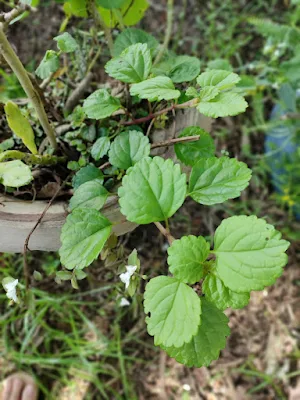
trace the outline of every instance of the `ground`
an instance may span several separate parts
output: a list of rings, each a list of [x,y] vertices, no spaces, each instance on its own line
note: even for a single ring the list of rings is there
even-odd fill
[[[251,185],[238,200],[229,201],[220,206],[206,207],[188,201],[171,221],[170,230],[176,238],[186,234],[204,235],[209,239],[223,218],[236,214],[255,214],[266,219],[293,240],[289,252],[289,264],[274,286],[252,294],[250,304],[242,310],[229,311],[231,335],[219,359],[207,368],[188,368],[179,364],[154,347],[152,338],[147,334],[143,314],[141,288],[129,308],[120,308],[115,298],[123,293],[115,264],[98,261],[90,267],[88,280],[79,282],[80,290],[73,290],[68,282],[57,286],[53,278],[59,263],[57,254],[30,253],[30,267],[32,272],[39,271],[44,278],[40,281],[36,275],[28,307],[9,307],[4,294],[0,294],[1,308],[0,367],[2,378],[17,369],[36,375],[43,399],[77,400],[88,399],[160,399],[255,400],[284,399],[297,400],[291,396],[299,391],[300,360],[299,299],[300,273],[300,244],[296,234],[299,230],[300,224],[276,203],[267,175],[259,161],[264,148],[264,134],[258,129],[244,129],[254,126],[252,106],[245,115],[215,122],[212,128],[219,154],[225,150],[231,155],[247,161],[253,168],[254,174]],[[288,2],[280,1],[228,1],[210,1],[203,5],[195,0],[177,1],[176,21],[172,45],[179,52],[189,52],[201,58],[203,62],[216,58],[226,57],[235,65],[253,61],[262,41],[245,22],[245,16],[252,15],[270,16],[280,22],[288,11]],[[11,28],[11,38],[25,63],[38,62],[56,34],[63,14],[59,5],[47,2],[34,16],[35,24],[28,19]],[[126,255],[136,248],[141,259],[141,273],[150,277],[166,272],[166,243],[164,238],[158,235],[155,226],[139,227],[119,240]],[[152,2],[141,26],[161,37],[165,21],[163,5]],[[2,254],[0,258],[1,274],[22,277],[22,256]],[[38,21],[48,20],[42,33]],[[268,119],[268,108],[264,116]],[[24,33],[28,39],[23,41]]]

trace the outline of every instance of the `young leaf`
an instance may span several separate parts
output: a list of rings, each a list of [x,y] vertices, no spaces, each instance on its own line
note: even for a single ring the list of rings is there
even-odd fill
[[[112,96],[109,93],[106,89],[99,89],[86,98],[83,104],[83,109],[86,114],[88,118],[97,120],[106,118],[112,115],[113,113],[121,108],[121,105],[119,99]]]
[[[240,94],[232,92],[222,92],[211,100],[209,101],[203,100],[198,104],[197,109],[203,114],[210,117],[217,118],[219,117],[234,116],[244,112],[248,106],[248,104],[245,100]]]
[[[196,201],[201,204],[210,205],[224,202],[225,201],[240,196],[241,191],[245,189],[248,185],[251,177],[251,171],[245,163],[238,161],[234,158],[223,157],[219,158],[214,157],[206,159],[200,159],[194,166],[191,173],[189,185],[189,195]]]
[[[189,342],[197,332],[200,323],[201,309],[201,302],[199,297],[190,287],[174,278],[165,276],[159,276],[150,280],[146,287],[144,298],[144,306],[146,314],[150,313],[150,317],[146,317],[147,329],[149,334],[154,337],[155,345],[163,345],[167,347],[173,346],[180,347],[185,343]]]
[[[203,237],[197,237],[192,235],[190,236],[184,236],[179,240],[175,240],[168,249],[168,263],[170,272],[179,280],[186,283],[193,284],[199,281],[203,276],[203,265],[207,258],[209,253],[210,247]]]
[[[22,139],[25,146],[34,154],[38,154],[37,148],[35,142],[35,138],[34,133],[30,124],[28,120],[24,116],[18,106],[18,105],[8,100],[4,108],[8,124],[10,128],[14,133],[17,136]]]
[[[93,145],[91,149],[91,154],[93,158],[97,161],[99,160],[107,154],[109,150],[111,144],[109,139],[106,135],[105,137],[100,137]]]
[[[244,307],[248,304],[250,297],[250,292],[244,292],[238,293],[233,291],[226,287],[222,281],[214,274],[210,273],[205,279],[202,286],[203,293],[205,294],[205,298],[210,302],[214,303],[218,309],[223,310],[228,309],[226,308],[239,309]]]
[[[110,235],[112,228],[112,223],[95,209],[80,209],[78,208],[71,213],[67,218],[66,222],[62,228],[61,239],[62,245],[59,251],[61,262],[67,269],[81,268],[81,269],[91,264],[99,255],[106,241]]]
[[[48,50],[45,55],[35,72],[37,76],[43,79],[49,78],[51,74],[55,72],[59,69],[59,60],[58,56],[56,52],[52,50]]]
[[[255,216],[234,216],[222,221],[221,225],[217,228],[214,239],[215,243],[214,248],[214,252],[216,256],[216,272],[225,285],[230,289],[239,293],[255,290],[261,290],[266,286],[273,284],[278,277],[282,274],[282,269],[286,264],[288,259],[285,252],[289,246],[289,242],[281,239],[281,234],[271,225],[267,224],[265,220],[259,219]]]
[[[240,77],[236,74],[232,72],[224,70],[209,70],[199,75],[197,79],[197,82],[200,87],[211,86],[215,86],[220,91],[234,87],[240,80]]]
[[[4,162],[0,163],[0,183],[5,186],[10,187],[16,187],[16,188],[27,185],[33,180],[33,177],[30,168],[20,160],[13,160],[15,161]]]
[[[123,169],[127,169],[135,164],[140,160],[145,157],[149,156],[150,152],[150,145],[148,137],[141,132],[137,131],[126,131],[128,132],[121,133],[114,141],[111,146],[109,153],[109,160],[112,165],[118,168]]]
[[[64,33],[58,36],[54,37],[54,39],[57,43],[57,45],[58,49],[65,53],[68,53],[73,52],[77,50],[79,46],[77,42],[68,32],[64,32]]]
[[[194,79],[199,75],[200,71],[200,61],[198,58],[184,55],[182,56],[171,57],[168,59],[158,64],[153,68],[152,72],[157,75],[166,75],[171,78],[174,83],[188,82]]]
[[[157,48],[159,44],[155,37],[148,33],[142,30],[135,28],[128,28],[118,34],[114,44],[113,53],[114,57],[118,57],[125,49],[134,44],[143,43],[147,44],[148,48],[152,53]]]
[[[152,78],[142,82],[132,85],[130,91],[132,96],[138,95],[137,96],[142,99],[147,99],[151,102],[156,101],[176,99],[180,96],[180,91],[175,89],[174,85],[171,79],[167,77],[163,76],[157,76],[159,77]]]
[[[59,280],[68,281],[66,280],[71,280],[72,276],[72,273],[68,271],[60,271],[56,272],[56,276]]]
[[[91,208],[95,209],[99,211],[102,208],[106,201],[108,196],[108,192],[102,185],[101,181],[95,179],[90,181],[86,182],[79,186],[79,187],[75,192],[73,196],[70,200],[69,208],[72,211],[77,208]]]
[[[130,26],[135,25],[143,18],[145,11],[149,8],[149,4],[147,0],[126,0],[126,1],[120,10],[122,17],[122,21],[125,26]],[[113,28],[119,23],[119,21],[115,14],[111,12],[112,11],[103,7],[98,7],[98,9],[104,22],[108,27]]]
[[[219,89],[213,86],[207,86],[202,88],[198,96],[198,97],[200,100],[200,102],[207,102],[217,97],[217,96],[220,92]]]
[[[107,74],[114,78],[126,83],[138,83],[144,81],[149,75],[152,65],[152,59],[150,51],[146,44],[137,43],[132,45],[123,51],[120,56],[109,61],[105,66],[105,70]]]
[[[214,156],[215,152],[215,146],[214,141],[210,135],[204,129],[195,126],[191,126],[184,129],[179,136],[179,138],[184,137],[192,136],[196,136],[200,135],[200,139],[196,141],[192,142],[187,142],[179,143],[175,144],[175,152],[178,159],[187,165],[193,166],[198,162],[200,158],[208,158]]]
[[[174,164],[171,159],[165,160],[159,157],[154,157],[153,159],[146,157],[129,169],[123,179],[122,184],[118,191],[119,197],[119,202],[122,214],[126,216],[128,220],[140,224],[147,224],[153,222],[164,221],[175,213],[184,202],[186,193],[186,175],[181,173],[180,166]]]
[[[92,164],[90,164],[80,169],[74,176],[72,180],[72,184],[75,189],[79,188],[78,187],[86,182],[96,179],[102,184],[104,180],[102,172]]]
[[[212,361],[217,359],[221,350],[225,348],[226,344],[226,337],[230,335],[230,330],[228,326],[228,319],[225,314],[216,308],[213,304],[208,302],[205,298],[202,298],[202,313],[201,317],[202,321],[197,333],[189,343],[185,343],[181,348],[172,347],[166,348],[162,346],[169,356],[175,358],[177,362],[187,365],[189,367],[195,367],[199,368],[203,366],[208,366]]]
[[[109,9],[113,9],[120,8],[128,1],[126,0],[96,0],[96,4],[100,6]]]

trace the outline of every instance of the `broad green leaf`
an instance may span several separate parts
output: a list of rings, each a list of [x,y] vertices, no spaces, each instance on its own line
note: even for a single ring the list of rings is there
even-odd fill
[[[109,139],[106,135],[105,137],[101,137],[98,139],[97,140],[92,147],[91,152],[92,157],[97,161],[99,160],[107,154],[109,150],[111,144]]]
[[[186,365],[189,367],[195,367],[199,368],[203,366],[207,366],[214,360],[218,358],[221,350],[225,348],[226,344],[226,337],[230,335],[230,330],[228,326],[228,319],[224,313],[216,308],[214,304],[210,303],[204,298],[201,299],[202,305],[202,314],[201,316],[202,322],[195,336],[193,336],[191,341],[178,348],[174,347],[164,348],[169,356],[174,358],[178,362]]]
[[[114,43],[113,56],[118,57],[125,49],[134,44],[141,43],[146,43],[152,53],[157,48],[159,44],[155,37],[148,33],[142,30],[135,28],[128,28],[123,31],[119,33]]]
[[[0,163],[0,183],[5,186],[10,187],[15,187],[17,188],[29,184],[33,179],[33,177],[30,168],[20,160],[11,161]]]
[[[187,142],[179,143],[175,144],[175,151],[176,155],[180,161],[187,165],[193,166],[198,162],[200,158],[208,158],[214,156],[215,152],[215,146],[214,141],[210,135],[204,129],[195,126],[191,126],[183,130],[178,138],[192,136],[196,136],[200,135],[200,139],[196,141],[192,142]]]
[[[118,168],[123,169],[127,169],[135,164],[143,158],[149,156],[150,152],[150,145],[148,137],[141,132],[137,131],[129,131],[119,134],[112,144],[109,153],[109,160],[112,165]]]
[[[58,56],[56,52],[52,50],[48,50],[45,55],[35,72],[38,77],[42,79],[46,79],[46,78],[50,77],[51,74],[55,72],[59,69],[59,60]]]
[[[130,91],[132,96],[138,95],[137,96],[142,99],[147,99],[151,102],[156,101],[176,99],[180,96],[180,91],[175,89],[174,85],[171,79],[167,77],[163,76],[157,76],[159,77],[152,78],[142,82],[132,85]]]
[[[120,11],[122,17],[122,21],[125,26],[129,26],[136,25],[143,17],[145,13],[149,6],[148,0],[126,0],[126,1]],[[119,21],[115,14],[111,12],[112,11],[103,7],[98,7],[98,9],[104,22],[108,27],[113,28],[117,25]]]
[[[96,0],[96,4],[99,6],[103,7],[107,9],[115,9],[120,8],[126,4],[127,0]]]
[[[136,83],[144,81],[149,75],[152,65],[152,59],[150,51],[146,44],[137,43],[130,46],[122,52],[120,56],[111,60],[105,65],[105,69],[108,75],[123,82],[128,83]]]
[[[152,71],[156,75],[166,75],[171,78],[174,83],[188,82],[194,79],[199,75],[200,71],[200,61],[198,58],[184,55],[182,56],[171,57],[165,61],[163,61],[155,66]]]
[[[80,169],[74,176],[72,180],[72,184],[74,188],[75,189],[76,189],[81,185],[89,181],[96,179],[102,183],[104,182],[103,173],[99,169],[92,164],[90,164]]]
[[[119,202],[122,214],[126,216],[128,220],[140,224],[163,221],[172,216],[181,206],[185,200],[186,192],[186,175],[181,173],[180,166],[174,164],[171,159],[165,160],[160,157],[148,158],[143,159],[129,169],[123,179],[122,184],[118,191],[119,197]]]
[[[210,205],[224,202],[225,201],[240,196],[241,191],[245,189],[248,185],[251,177],[251,171],[245,163],[238,161],[234,158],[223,157],[219,158],[214,157],[206,159],[200,159],[194,166],[191,173],[189,185],[189,194],[193,199],[201,204]]]
[[[229,116],[234,116],[244,112],[248,106],[248,104],[245,100],[240,94],[232,92],[222,92],[211,100],[209,101],[202,101],[198,104],[197,109],[203,114],[207,116],[215,118]]]
[[[83,184],[79,186],[79,187],[75,192],[73,196],[70,200],[69,207],[71,211],[77,208],[91,208],[95,209],[99,211],[102,208],[106,201],[108,196],[108,192],[102,185],[101,181],[94,179]]]
[[[208,69],[213,70],[221,70],[232,71],[233,69],[229,61],[225,59],[217,59],[209,61],[207,65]]]
[[[226,287],[222,281],[214,274],[210,273],[205,279],[202,286],[203,293],[205,294],[205,298],[210,302],[214,303],[217,308],[221,310],[224,310],[228,308],[239,309],[245,307],[248,303],[250,299],[250,292],[244,292],[238,293],[233,291]]]
[[[98,120],[106,118],[112,115],[113,113],[121,108],[121,105],[119,99],[112,96],[109,93],[106,89],[99,89],[93,93],[88,97],[85,100],[83,104],[83,109],[86,114],[88,118]]]
[[[216,271],[219,277],[228,288],[239,293],[255,290],[261,290],[266,286],[273,284],[278,277],[282,274],[282,268],[287,264],[287,256],[285,252],[289,246],[289,242],[281,239],[281,234],[271,225],[267,224],[265,220],[259,219],[255,216],[234,216],[222,221],[221,225],[216,230],[214,241],[214,252],[216,256]]]
[[[190,287],[174,278],[165,276],[159,276],[150,280],[146,287],[144,298],[144,306],[146,314],[150,313],[150,317],[146,317],[147,329],[149,334],[154,337],[155,345],[163,345],[167,347],[173,346],[178,347],[190,341],[197,332],[200,323],[201,309],[201,302],[199,297]]]
[[[217,97],[217,96],[220,92],[219,89],[213,86],[207,86],[202,88],[198,96],[201,102],[207,102]]]
[[[86,0],[68,0],[64,5],[64,10],[67,15],[73,15],[79,17],[86,17],[88,16],[87,11],[87,4]]]
[[[10,101],[8,101],[4,108],[8,124],[10,128],[14,133],[17,137],[21,138],[25,146],[34,154],[38,154],[37,148],[35,142],[35,138],[34,133],[31,126],[29,122],[22,113],[17,104]]]
[[[68,271],[60,271],[56,272],[56,276],[59,280],[68,281],[66,280],[71,280],[72,276],[72,273]]]
[[[112,228],[112,223],[95,209],[82,209],[78,208],[71,213],[67,218],[66,222],[62,228],[61,239],[62,245],[59,251],[61,262],[67,269],[73,269],[77,267],[81,269],[91,264],[99,255],[106,241],[110,235]]]
[[[198,85],[202,87],[209,86],[213,86],[217,87],[220,91],[234,87],[240,80],[240,77],[236,74],[232,72],[224,70],[216,70],[212,69],[203,73],[198,76],[197,81]]]
[[[58,36],[54,37],[54,39],[57,43],[57,47],[63,52],[68,53],[73,52],[77,50],[79,46],[77,42],[68,32],[64,32],[64,33]]]
[[[280,68],[281,72],[285,75],[288,80],[292,82],[298,82],[300,79],[299,73],[300,65],[300,54],[297,54],[296,56],[292,58],[287,61],[283,62],[280,64]]]
[[[203,237],[198,237],[190,235],[191,236],[184,236],[180,239],[174,241],[168,249],[168,263],[170,272],[179,280],[186,283],[193,284],[199,281],[203,276],[203,265],[207,258],[209,253],[210,247]]]

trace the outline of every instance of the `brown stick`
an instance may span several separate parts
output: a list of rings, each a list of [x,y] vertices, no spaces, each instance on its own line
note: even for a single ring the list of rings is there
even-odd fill
[[[29,249],[28,245],[31,237],[34,232],[43,219],[49,209],[58,195],[61,190],[62,190],[69,178],[69,175],[54,194],[38,219],[36,223],[28,235],[25,241],[24,247],[23,260],[23,267],[26,286],[26,290],[28,290],[29,286],[29,280],[30,280],[28,263],[27,258],[27,252]]]
[[[198,136],[190,136],[179,138],[170,139],[165,141],[154,143],[151,145],[151,149],[173,145],[174,145],[177,143],[191,142],[196,141],[200,139],[200,135],[196,135]]]
[[[154,222],[154,223],[160,232],[165,236],[168,241],[169,245],[173,245],[172,244],[175,239],[167,229],[159,222]]]
[[[79,102],[88,88],[92,79],[93,75],[90,71],[71,94],[67,100],[65,105],[65,109],[67,112],[71,112]]]
[[[6,27],[11,21],[12,21],[24,12],[28,10],[28,11],[32,10],[30,6],[25,4],[21,4],[10,11],[5,13],[1,13],[0,16],[0,21],[4,23]]]

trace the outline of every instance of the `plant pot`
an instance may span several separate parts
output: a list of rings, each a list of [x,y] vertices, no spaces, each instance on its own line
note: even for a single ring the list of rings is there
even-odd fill
[[[33,202],[23,201],[7,196],[0,196],[0,252],[20,253],[23,252],[26,239],[35,225],[37,221],[47,205],[47,201],[37,201]],[[67,217],[67,202],[58,201],[51,206],[38,226],[30,238],[29,245],[29,250],[52,251],[57,251],[61,246],[60,237],[61,229]],[[100,212],[114,223],[113,232],[118,236],[123,235],[135,229],[137,225],[127,221],[120,211],[116,198],[110,198]]]

